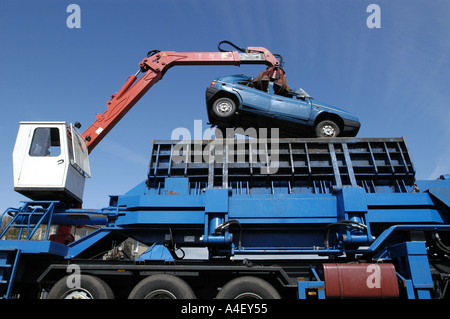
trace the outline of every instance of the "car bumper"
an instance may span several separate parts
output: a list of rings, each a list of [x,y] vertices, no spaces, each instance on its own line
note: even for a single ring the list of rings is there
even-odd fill
[[[209,104],[209,102],[214,95],[221,90],[218,89],[209,87],[208,87],[206,91],[206,103]]]
[[[341,135],[344,136],[352,137],[356,136],[359,131],[361,125],[360,122],[346,119],[343,120],[344,124],[344,127],[343,131]]]

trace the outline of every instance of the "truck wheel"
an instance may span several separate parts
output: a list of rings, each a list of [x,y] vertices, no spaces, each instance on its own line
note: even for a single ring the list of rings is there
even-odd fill
[[[80,287],[73,288],[69,288],[67,283],[68,275],[59,280],[51,289],[48,294],[47,299],[114,299],[114,295],[111,289],[104,281],[97,277],[89,275],[80,275]]]
[[[340,130],[338,125],[332,121],[330,120],[324,120],[317,125],[315,129],[316,137],[325,137],[329,138],[336,137],[340,134]]]
[[[221,97],[223,98],[218,98],[213,104],[211,109],[212,111],[213,116],[217,118],[218,119],[228,119],[232,117],[235,113],[237,109],[236,104],[232,99],[225,97]]]
[[[196,299],[194,292],[185,281],[173,275],[157,274],[148,277],[139,282],[130,293],[128,299]]]
[[[245,276],[243,277],[239,277],[232,280],[225,285],[223,287],[217,295],[215,299],[281,299],[280,295],[274,287],[264,280],[256,277]]]

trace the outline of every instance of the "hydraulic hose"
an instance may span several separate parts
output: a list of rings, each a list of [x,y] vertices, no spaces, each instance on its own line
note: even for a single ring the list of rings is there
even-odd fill
[[[147,56],[148,57],[150,57],[162,51],[158,50],[150,50],[152,51],[148,51]]]
[[[237,50],[241,52],[245,52],[246,50],[243,48],[238,47],[238,46],[231,42],[226,40],[222,41],[218,44],[218,50],[221,52],[228,52],[231,50],[225,50],[221,48],[222,43],[223,44],[227,44],[231,46]]]
[[[447,254],[450,254],[450,247],[449,247],[443,243],[437,231],[434,231],[432,234],[432,236],[435,242],[437,247],[443,252]]]
[[[216,227],[214,231],[215,234],[218,234],[224,231],[225,229],[234,224],[238,226],[239,228],[239,238],[238,247],[240,250],[241,246],[242,229],[242,225],[236,220],[230,220]]]
[[[225,44],[229,45],[237,50],[237,51],[242,52],[246,52],[248,51],[244,48],[242,48],[229,41],[225,40],[223,41],[221,41],[218,45],[218,50],[221,52],[230,52],[230,50],[226,50],[222,48],[222,45]],[[273,54],[280,62],[279,67],[282,68],[284,67],[284,64],[282,56],[279,54]]]

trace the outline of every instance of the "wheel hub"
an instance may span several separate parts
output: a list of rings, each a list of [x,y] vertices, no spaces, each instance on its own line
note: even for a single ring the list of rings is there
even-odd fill
[[[218,104],[217,107],[218,112],[220,112],[222,114],[227,114],[231,111],[232,107],[230,103],[226,102],[222,102]]]
[[[158,289],[151,292],[146,296],[145,295],[145,299],[177,299],[175,295],[171,292],[167,290],[163,289]]]
[[[87,290],[80,288],[81,289],[72,290],[68,291],[62,299],[94,299],[92,295]]]
[[[334,137],[336,132],[333,126],[329,125],[325,125],[324,127],[323,125],[322,132],[323,136],[330,137]]]

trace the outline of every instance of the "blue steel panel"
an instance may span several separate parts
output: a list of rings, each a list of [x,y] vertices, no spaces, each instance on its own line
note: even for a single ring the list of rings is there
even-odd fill
[[[445,176],[450,176],[450,175],[442,175],[440,179],[436,180],[420,180],[416,181],[416,184],[422,193],[430,189],[435,188],[439,188],[450,187],[450,179],[445,178]]]
[[[166,178],[165,181],[165,185],[163,193],[165,195],[188,195],[189,193],[189,179],[187,178]]]
[[[268,227],[254,229],[251,227],[259,223],[255,221],[250,224],[242,223],[244,230],[242,234],[242,245],[244,248],[243,253],[259,249],[261,253],[263,250],[274,249],[280,252],[284,250],[304,250],[310,253],[314,250],[314,247],[323,247],[323,229],[304,227],[288,227],[292,225],[276,225],[276,227],[270,227],[275,225],[270,223]]]
[[[443,203],[448,207],[450,207],[450,187],[444,187],[442,188],[437,188],[429,189],[429,193],[431,194]]]
[[[352,187],[350,188],[344,188],[338,191],[337,194],[338,198],[341,202],[344,211],[348,213],[353,212],[367,212],[366,193],[363,188],[358,188]]]
[[[228,189],[207,189],[205,193],[206,198],[205,201],[205,212],[210,213],[208,212],[227,213],[228,211],[228,204],[229,198],[228,193]]]
[[[319,194],[315,195],[235,195],[230,200],[229,219],[238,219],[242,224],[251,221],[255,223],[329,223],[337,221],[337,209],[336,198],[329,194]]]
[[[62,256],[66,256],[68,249],[65,245],[50,241],[21,240],[0,240],[0,251],[12,251],[17,249],[21,250],[21,254],[34,254],[47,253]]]
[[[411,279],[417,295],[417,298],[422,299],[428,299],[431,297],[430,292],[433,288],[433,281],[431,276],[431,272],[427,255],[426,247],[424,242],[406,242],[404,243],[398,244],[391,247],[391,257],[399,259],[397,270],[406,278]]]
[[[279,227],[279,224],[292,224],[290,225],[303,224],[311,225],[318,224],[329,224],[337,222],[337,218],[333,217],[307,218],[299,218],[301,217],[293,218],[277,218],[273,217],[259,218],[258,217],[252,218],[246,218],[229,216],[229,219],[237,219],[241,224],[254,225],[263,224],[272,225],[272,229],[273,228]],[[323,228],[319,231],[323,238]],[[266,230],[261,231],[261,235],[266,233]]]
[[[137,211],[128,211],[125,215],[117,217],[116,226],[137,225],[164,224],[171,224],[175,225],[184,224],[204,224],[204,210],[172,210],[168,210]]]
[[[366,251],[367,252],[373,252],[379,249],[383,244],[391,235],[397,231],[412,231],[431,230],[429,229],[437,230],[450,231],[450,225],[442,225],[420,224],[414,224],[412,225],[395,225],[388,228],[383,231],[376,239]]]
[[[80,254],[87,249],[111,233],[111,229],[107,227],[101,228],[73,242],[67,246],[68,248],[67,258],[71,258],[76,256]]]
[[[367,205],[370,207],[379,206],[394,206],[398,207],[405,206],[415,207],[422,206],[434,206],[434,204],[430,197],[428,193],[385,193],[379,194],[367,193],[366,196]]]
[[[412,207],[409,209],[394,208],[396,207],[392,208],[369,209],[367,216],[371,223],[444,223],[446,222],[441,214],[437,210],[429,208],[416,208]]]
[[[204,197],[200,195],[136,195],[132,196],[119,196],[119,206],[127,207],[128,209],[137,208],[145,208],[149,207],[154,208],[168,208],[172,207],[181,208],[200,207],[204,207]]]
[[[138,261],[157,260],[169,262],[174,261],[174,259],[167,247],[163,245],[153,245],[145,252],[138,258],[135,260]]]
[[[370,222],[381,223],[412,223],[416,222],[425,223],[446,223],[449,221],[449,217],[439,212],[428,193],[394,193],[390,194],[366,194],[366,198],[369,209],[368,214],[368,218]]]

